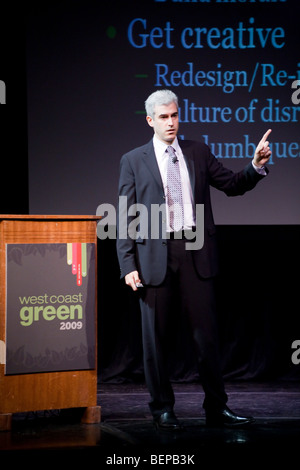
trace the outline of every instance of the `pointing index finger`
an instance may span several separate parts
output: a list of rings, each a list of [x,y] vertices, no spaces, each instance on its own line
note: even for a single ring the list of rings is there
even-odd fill
[[[263,145],[266,141],[269,135],[272,131],[272,129],[269,129],[264,135],[260,142],[261,145]]]

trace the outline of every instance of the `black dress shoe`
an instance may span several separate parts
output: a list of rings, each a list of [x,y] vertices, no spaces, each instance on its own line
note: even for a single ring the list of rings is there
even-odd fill
[[[210,427],[231,427],[233,428],[250,424],[255,421],[253,417],[249,417],[239,416],[233,412],[226,406],[222,409],[218,411],[215,410],[211,411],[206,410],[206,425]]]
[[[169,411],[171,412],[165,412],[158,417],[154,419],[154,423],[157,429],[164,430],[173,431],[177,431],[182,430],[182,426],[181,424],[176,417],[173,411]]]

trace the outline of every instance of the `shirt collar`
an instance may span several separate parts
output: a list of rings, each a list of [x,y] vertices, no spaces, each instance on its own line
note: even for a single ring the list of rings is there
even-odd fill
[[[157,138],[155,134],[154,133],[153,139],[153,143],[155,152],[157,156],[157,157],[164,156],[165,153],[167,148],[170,145],[166,144]],[[176,150],[174,151],[178,152],[179,146],[178,140],[176,136],[172,144],[172,147]]]

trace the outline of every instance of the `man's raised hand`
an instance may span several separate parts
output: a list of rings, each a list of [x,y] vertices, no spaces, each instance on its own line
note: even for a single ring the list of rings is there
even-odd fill
[[[264,135],[260,141],[255,151],[254,158],[254,164],[259,167],[261,167],[265,165],[268,161],[271,155],[271,151],[267,139],[269,135],[272,131],[270,128]]]

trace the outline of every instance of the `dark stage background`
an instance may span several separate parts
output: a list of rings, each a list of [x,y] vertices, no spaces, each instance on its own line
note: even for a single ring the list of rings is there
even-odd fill
[[[293,353],[292,344],[299,336],[300,327],[299,304],[299,279],[298,268],[300,259],[299,240],[300,231],[299,226],[217,226],[219,244],[220,272],[217,278],[217,296],[220,342],[223,372],[226,380],[256,380],[260,381],[289,380],[300,380],[300,366],[293,363],[291,358]],[[99,243],[99,375],[102,380],[116,382],[143,380],[141,337],[139,309],[137,296],[118,279],[119,269],[113,240],[106,240]],[[185,331],[185,327],[176,308],[176,298],[174,292],[174,328],[170,366],[171,374],[174,381],[193,381],[199,379],[195,365],[191,344]]]
[[[241,198],[227,198],[221,193],[212,192],[219,243],[220,271],[217,281],[217,296],[223,371],[226,379],[261,380],[300,380],[299,354],[292,359],[292,343],[300,338],[299,292],[300,230],[299,92],[292,97],[292,83],[300,78],[299,35],[299,1],[176,2],[172,1],[116,2],[76,0],[44,3],[37,7],[29,3],[14,10],[8,6],[3,9],[4,25],[0,32],[1,46],[0,80],[6,84],[6,106],[1,106],[1,213],[95,214],[98,206],[105,203],[115,204],[117,196],[118,164],[122,153],[151,139],[151,131],[146,127],[143,103],[148,94],[172,79],[172,88],[179,96],[182,105],[180,133],[186,138],[208,141],[227,167],[238,170],[250,161],[251,142],[256,144],[266,130],[272,128],[273,155],[268,178],[251,193]],[[137,297],[120,280],[114,240],[98,240],[99,346],[99,381],[143,381],[140,321]],[[174,306],[173,352],[170,366],[173,379],[177,381],[198,380],[191,347],[178,312]],[[214,122],[199,121],[198,107],[223,109]],[[202,31],[197,40],[197,28],[211,30],[210,37]],[[165,79],[159,77],[157,72],[169,69]],[[231,80],[225,85],[225,72],[231,72]],[[176,332],[175,325],[184,333],[181,338]],[[201,72],[197,80],[191,69]]]

